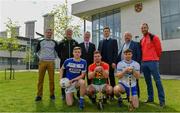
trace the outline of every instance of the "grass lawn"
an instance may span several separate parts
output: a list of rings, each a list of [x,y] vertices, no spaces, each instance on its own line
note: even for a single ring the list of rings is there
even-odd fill
[[[78,105],[76,100],[74,106],[70,107],[67,107],[64,102],[60,99],[60,93],[58,81],[58,74],[56,74],[55,85],[56,86],[55,91],[56,99],[54,102],[50,101],[49,96],[48,76],[46,75],[44,83],[44,93],[43,100],[40,102],[35,102],[34,100],[36,95],[37,87],[37,79],[38,77],[37,72],[16,72],[15,75],[16,80],[4,80],[4,73],[0,71],[0,112],[72,112],[72,111],[76,112],[80,112],[82,110],[79,110]],[[144,104],[143,102],[144,100],[145,102],[147,93],[146,92],[146,86],[143,78],[141,78],[140,81],[141,94],[140,101],[140,107],[135,111],[140,112],[145,111],[145,112],[149,111],[150,112],[171,112],[180,111],[180,80],[163,80],[163,84],[165,89],[166,99],[166,107],[164,108],[159,107],[159,103],[158,101],[156,88],[154,88],[155,90],[155,103],[151,104]],[[113,101],[115,102],[108,102],[105,106],[104,112],[124,112],[128,111],[127,104],[126,100],[125,102],[124,100],[124,105],[122,107],[118,107],[117,104],[117,100]],[[97,112],[99,111],[95,105],[91,103],[87,97],[85,97],[85,108],[82,112]]]

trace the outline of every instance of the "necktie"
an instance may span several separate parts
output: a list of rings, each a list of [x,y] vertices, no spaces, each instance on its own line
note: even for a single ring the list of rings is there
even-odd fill
[[[88,47],[89,49],[88,44],[88,43],[85,44],[86,52],[88,52]]]

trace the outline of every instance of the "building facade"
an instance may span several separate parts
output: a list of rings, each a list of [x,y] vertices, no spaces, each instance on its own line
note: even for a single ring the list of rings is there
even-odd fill
[[[153,34],[157,34],[160,38],[161,42],[162,42],[163,52],[160,62],[160,70],[161,74],[173,74],[177,75],[180,74],[180,68],[179,70],[180,60],[180,22],[180,0],[97,0],[88,0],[73,4],[72,5],[72,14],[79,17],[86,17],[87,20],[92,22],[92,40],[97,46],[100,39],[102,39],[103,34],[102,33],[102,28],[105,26],[109,26],[111,30],[111,36],[118,40],[119,49],[124,41],[122,37],[123,37],[123,33],[127,31],[131,32],[133,36],[133,40],[138,41],[140,40],[142,36],[140,28],[140,25],[145,22],[149,24],[150,30]]]

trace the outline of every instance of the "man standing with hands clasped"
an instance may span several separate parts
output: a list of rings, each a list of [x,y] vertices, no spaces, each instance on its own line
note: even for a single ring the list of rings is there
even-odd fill
[[[163,87],[160,76],[159,69],[159,62],[162,50],[160,41],[158,37],[158,36],[152,34],[148,32],[148,30],[149,28],[147,23],[143,23],[141,26],[141,30],[143,35],[143,37],[140,42],[142,53],[142,70],[144,74],[145,80],[147,87],[148,94],[148,98],[146,102],[147,103],[155,102],[154,101],[154,95],[152,83],[151,74],[153,75],[154,81],[155,81],[158,92],[159,102],[160,106],[163,107],[165,106],[165,96]]]

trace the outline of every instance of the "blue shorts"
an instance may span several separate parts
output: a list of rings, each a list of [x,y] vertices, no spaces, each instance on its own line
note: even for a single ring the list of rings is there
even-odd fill
[[[119,82],[119,84],[121,84],[124,88],[127,95],[128,97],[129,95],[129,89],[131,89],[123,84],[124,83]],[[136,96],[137,94],[137,86],[133,86],[135,87],[131,87],[132,92],[132,96]]]

